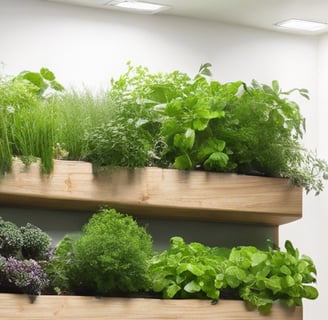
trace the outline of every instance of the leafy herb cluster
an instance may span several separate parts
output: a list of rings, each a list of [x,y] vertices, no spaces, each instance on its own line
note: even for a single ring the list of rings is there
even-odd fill
[[[148,272],[149,258],[153,255],[152,240],[150,236],[143,227],[138,226],[136,222],[132,217],[118,213],[113,209],[104,209],[93,215],[87,224],[83,227],[83,231],[81,236],[74,240],[67,235],[59,244],[55,251],[54,256],[46,268],[55,291],[58,292],[71,292],[80,294],[99,295],[118,295],[130,293],[148,289],[150,285]]]
[[[282,90],[276,80],[271,85],[261,84],[254,80],[250,85],[240,81],[224,83],[211,79],[210,64],[203,64],[194,78],[180,71],[151,73],[145,66],[133,67],[129,62],[127,72],[111,82],[111,88],[104,92],[93,94],[89,92],[64,91],[49,69],[43,68],[38,72],[25,71],[14,77],[0,77],[0,173],[10,172],[13,156],[20,157],[27,166],[37,158],[41,159],[42,172],[51,172],[54,158],[91,161],[95,169],[105,166],[116,167],[132,167],[155,166],[188,170],[201,170],[263,175],[289,178],[292,184],[304,187],[307,193],[312,190],[317,194],[324,189],[322,180],[328,178],[328,164],[325,160],[318,158],[315,152],[306,150],[301,143],[305,130],[305,121],[298,104],[290,99],[291,94],[297,93],[308,99],[307,89]]]
[[[289,306],[301,305],[303,298],[316,299],[319,291],[312,285],[316,280],[316,269],[310,257],[300,254],[288,240],[285,244],[285,251],[270,246],[267,251],[260,250],[252,246],[240,246],[231,248],[209,247],[198,242],[187,243],[180,237],[172,237],[170,248],[160,253],[153,252],[151,235],[132,218],[113,209],[103,209],[93,215],[83,228],[82,233],[74,236],[65,236],[50,254],[49,236],[38,228],[30,224],[20,228],[8,221],[0,220],[0,292],[19,292],[31,294],[73,294],[103,296],[145,296],[169,298],[193,298],[217,300],[226,298],[243,300],[264,312],[270,312],[273,302],[278,301]]]
[[[169,249],[152,258],[150,268],[153,284],[153,291],[162,293],[164,298],[210,298],[217,301],[221,296],[238,297],[256,307],[263,312],[269,312],[274,301],[278,301],[289,306],[302,305],[302,298],[316,299],[318,295],[317,289],[310,284],[315,282],[316,269],[311,259],[306,256],[300,256],[298,250],[293,247],[289,240],[285,245],[286,251],[271,248],[267,251],[263,251],[251,246],[235,247],[230,250],[226,248],[211,248],[198,243],[186,244],[181,237],[173,237],[171,241],[171,245]]]

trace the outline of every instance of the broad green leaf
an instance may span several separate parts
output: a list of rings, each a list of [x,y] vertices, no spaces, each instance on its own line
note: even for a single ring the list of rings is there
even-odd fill
[[[277,276],[273,276],[265,280],[265,285],[268,289],[272,290],[274,294],[280,291],[281,291],[281,278]]]
[[[184,290],[190,293],[191,293],[199,292],[201,290],[201,286],[195,281],[192,281],[190,282],[184,286]]]
[[[188,263],[187,266],[187,270],[191,272],[193,274],[197,276],[200,276],[204,274],[204,272],[201,267],[194,264]]]
[[[26,72],[22,74],[23,78],[29,81],[39,88],[42,89],[48,88],[47,87],[47,85],[44,80],[39,73],[33,72]]]
[[[222,152],[213,152],[209,157],[204,163],[204,167],[207,169],[223,169],[227,164],[229,159],[228,155]]]
[[[184,170],[188,170],[192,169],[192,163],[188,155],[186,154],[179,156],[175,158],[174,165],[173,163],[174,168]]]
[[[286,286],[287,287],[291,287],[295,285],[295,280],[289,275],[287,275],[284,279],[284,283]]]
[[[165,296],[168,298],[173,298],[177,293],[178,292],[181,290],[181,287],[174,283],[173,283],[167,287],[165,291]]]
[[[283,265],[282,267],[281,265],[280,272],[286,275],[291,275],[291,270],[287,267],[289,266]]]
[[[258,265],[265,261],[266,259],[267,261],[267,254],[259,252],[260,253],[253,254],[251,258],[252,264],[253,267]]]
[[[208,125],[209,121],[208,119],[198,118],[200,119],[195,119],[193,122],[193,127],[195,130],[202,131],[206,129]]]
[[[49,81],[51,81],[55,80],[55,76],[53,72],[48,69],[43,67],[43,68],[40,69],[40,73],[43,78]]]
[[[193,129],[189,128],[188,128],[184,134],[176,134],[174,137],[174,146],[178,148],[182,151],[184,151],[191,150],[194,144],[195,138],[195,132]]]
[[[311,286],[303,286],[304,292],[304,297],[308,299],[316,299],[319,295],[318,291],[315,287]]]
[[[63,91],[65,88],[59,83],[55,80],[52,80],[50,83],[51,88],[57,91]]]

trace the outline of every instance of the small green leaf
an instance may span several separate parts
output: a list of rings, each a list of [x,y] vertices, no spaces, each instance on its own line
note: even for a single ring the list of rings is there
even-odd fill
[[[167,287],[165,291],[165,297],[168,298],[173,298],[177,293],[178,292],[181,290],[181,287],[174,283],[173,283]]]
[[[318,291],[315,287],[311,286],[303,286],[304,292],[304,297],[308,299],[316,299],[319,295]]]
[[[280,89],[279,86],[279,84],[277,80],[273,80],[272,83],[272,87],[274,92],[278,94]]]
[[[57,91],[63,91],[65,88],[59,83],[55,80],[52,80],[50,83],[51,88]]]
[[[40,73],[43,78],[49,81],[51,81],[55,80],[55,76],[53,72],[48,69],[43,67],[43,68],[40,69]]]
[[[227,164],[229,159],[228,155],[222,152],[213,152],[209,157],[204,163],[204,167],[207,169],[215,168],[219,169],[223,169]]]

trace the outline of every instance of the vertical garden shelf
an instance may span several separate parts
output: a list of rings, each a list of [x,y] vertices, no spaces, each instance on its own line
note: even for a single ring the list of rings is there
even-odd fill
[[[288,180],[284,179],[195,171],[190,172],[150,167],[137,169],[112,169],[93,175],[91,164],[83,162],[57,160],[53,172],[49,175],[41,175],[38,164],[33,164],[27,169],[17,160],[11,173],[2,178],[0,185],[0,206],[40,207],[44,208],[72,210],[96,210],[100,207],[106,205],[138,217],[195,220],[271,225],[278,229],[279,225],[302,218],[302,189],[290,186]],[[248,319],[287,320],[302,320],[302,307],[284,308],[278,305],[274,306],[270,315],[264,316],[255,310],[250,311],[242,301],[221,301],[215,306],[208,301],[192,300],[176,300],[105,298],[97,299],[89,297],[65,296],[39,296],[33,304],[24,295],[0,294],[0,318],[9,319],[91,319],[117,318],[124,319],[209,319],[244,320]]]

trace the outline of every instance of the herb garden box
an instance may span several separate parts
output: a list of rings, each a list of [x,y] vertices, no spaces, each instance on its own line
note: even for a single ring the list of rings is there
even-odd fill
[[[147,319],[152,320],[169,319],[194,320],[204,319],[209,320],[213,319],[236,320],[258,320],[262,319],[273,320],[302,320],[302,307],[290,308],[286,308],[276,305],[272,308],[271,314],[265,316],[261,314],[256,310],[247,310],[245,303],[241,301],[225,300],[221,300],[215,305],[211,305],[211,302],[207,300],[171,300],[132,298],[101,298],[74,296],[40,296],[32,303],[28,296],[17,294],[0,294],[0,309],[1,319],[12,320],[20,319],[25,320],[43,320],[57,319],[64,320],[77,319],[81,320],[102,319],[115,319],[128,320]]]
[[[276,226],[299,219],[302,215],[302,189],[290,186],[287,179],[282,179],[196,171],[184,171],[156,168],[152,167],[139,169],[111,169],[93,175],[91,163],[56,160],[53,172],[49,175],[41,175],[39,165],[33,163],[28,169],[16,160],[12,173],[5,175],[0,184],[0,205],[78,210],[94,210],[105,204],[138,217],[182,219],[266,224]],[[213,306],[210,300],[176,299],[114,298],[100,298],[81,296],[67,296],[40,295],[34,300],[25,295],[1,293],[0,298],[0,318],[8,320],[21,319],[25,320],[58,319],[64,320],[75,319],[150,319],[154,320],[167,319],[204,319],[247,320],[251,319],[284,320],[302,320],[302,307],[284,308],[278,304],[274,305],[269,315],[264,315],[255,309],[248,309],[245,301],[221,300]]]
[[[96,210],[101,206],[106,205],[136,216],[159,218],[182,219],[267,224],[276,226],[302,218],[302,188],[290,186],[288,179],[284,179],[197,171],[185,171],[170,169],[163,169],[152,167],[132,169],[110,169],[94,175],[91,164],[85,162],[56,160],[54,170],[50,175],[40,175],[39,164],[32,164],[29,168],[25,168],[20,162],[16,161],[12,172],[4,177],[0,184],[0,204],[17,206],[77,210]]]

